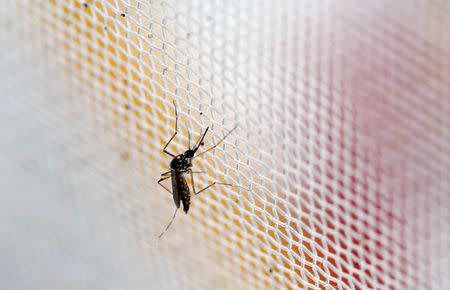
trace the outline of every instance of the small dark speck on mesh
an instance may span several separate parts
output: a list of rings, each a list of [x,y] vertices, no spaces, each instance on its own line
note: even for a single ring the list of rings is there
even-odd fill
[[[127,161],[131,159],[131,156],[129,152],[123,151],[125,152],[121,152],[120,157],[123,161]]]

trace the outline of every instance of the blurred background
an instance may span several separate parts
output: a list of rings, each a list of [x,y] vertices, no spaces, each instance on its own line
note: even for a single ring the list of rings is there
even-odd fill
[[[450,2],[437,0],[391,1],[261,1],[51,0],[3,0],[0,9],[0,233],[0,289],[450,289]],[[199,189],[217,180],[249,187],[248,191],[237,188],[214,187],[193,198],[189,215],[180,212],[172,227],[161,239],[157,239],[175,210],[171,196],[157,184],[160,174],[167,171],[170,160],[161,150],[173,133],[175,117],[172,100],[178,104],[179,132],[169,150],[180,153],[187,149],[189,133],[194,141],[204,129],[210,127],[204,146],[211,146],[235,125],[239,126],[217,149],[194,161],[194,170],[205,171],[194,178]]]

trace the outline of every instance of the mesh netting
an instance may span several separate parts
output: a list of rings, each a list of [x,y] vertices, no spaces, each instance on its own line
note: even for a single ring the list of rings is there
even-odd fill
[[[2,103],[0,146],[2,150],[0,220],[2,232],[0,278],[5,289],[450,289],[450,114],[449,1],[203,1],[101,0],[74,1],[6,0],[0,10],[0,84]],[[157,238],[170,219],[174,209],[172,197],[156,182],[167,169],[171,158],[161,152],[173,132],[175,120],[172,99],[178,104],[179,132],[169,148],[181,154],[188,147],[188,135],[195,141],[203,128],[210,127],[204,146],[209,147],[235,126],[239,126],[219,147],[194,162],[196,187],[202,188],[214,181],[243,185],[251,190],[216,186],[193,198],[189,215],[180,214],[161,240]]]

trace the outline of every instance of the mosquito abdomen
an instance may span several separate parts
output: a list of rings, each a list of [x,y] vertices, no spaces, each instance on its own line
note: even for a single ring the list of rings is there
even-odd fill
[[[188,185],[183,173],[182,172],[172,171],[171,175],[172,185],[173,198],[176,206],[179,208],[180,206],[180,200],[183,204],[183,210],[187,213],[189,209],[190,203],[190,193]]]

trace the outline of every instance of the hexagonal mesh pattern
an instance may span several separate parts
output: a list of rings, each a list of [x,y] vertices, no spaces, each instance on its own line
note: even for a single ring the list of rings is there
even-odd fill
[[[273,1],[85,0],[20,1],[6,0],[1,6],[1,81],[4,109],[0,148],[6,153],[1,165],[2,187],[0,214],[6,238],[0,251],[2,262],[0,277],[10,289],[213,289],[450,289],[450,77],[448,1]],[[215,143],[235,125],[239,126],[217,148],[194,161],[195,181],[199,189],[216,180],[249,187],[248,191],[234,187],[216,186],[193,198],[189,215],[180,214],[161,240],[157,238],[175,210],[171,196],[155,183],[168,168],[170,158],[161,151],[173,132],[175,116],[171,100],[177,101],[180,131],[168,149],[179,154],[209,126],[204,149]]]

